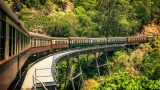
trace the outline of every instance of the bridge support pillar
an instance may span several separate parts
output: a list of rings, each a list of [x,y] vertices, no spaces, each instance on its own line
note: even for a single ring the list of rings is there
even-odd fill
[[[80,60],[79,57],[79,53],[77,56],[79,69],[80,71],[80,75],[81,77],[83,90],[85,90],[84,85],[84,80],[83,73]],[[87,55],[87,60],[88,58],[88,53]]]
[[[93,67],[97,69],[98,76],[101,76],[101,73],[100,68],[106,66],[107,64],[107,69],[108,71],[107,72],[109,73],[108,61],[107,50],[103,50],[101,51],[99,50],[94,52],[95,60],[95,64],[94,65],[90,65],[88,66]],[[100,61],[100,60],[104,60],[101,58],[100,59],[100,55],[102,51],[105,56],[105,58],[104,58],[106,61],[107,62],[103,64],[99,63]],[[104,62],[102,61],[100,62]]]
[[[107,73],[110,74],[109,68],[109,64],[108,60],[109,62],[108,57],[108,53],[106,49],[105,48],[104,53],[106,62],[107,68]]]
[[[65,90],[67,90],[67,80],[70,70],[70,63],[69,65],[70,61],[70,55],[67,56],[67,62],[66,60],[67,64],[67,67],[65,77],[65,87],[64,85]]]
[[[80,88],[82,84],[82,86],[83,90],[84,90],[84,82],[83,71],[81,66],[81,62],[79,56],[81,54],[77,53],[76,55],[76,59],[78,60],[77,64],[78,68],[77,70],[79,71],[75,72],[79,74],[77,74],[73,73],[72,69],[71,62],[73,59],[70,58],[70,54],[67,58],[67,67],[65,77],[65,87],[64,85],[65,90],[67,89],[67,79],[69,79],[71,81],[72,87],[73,90],[78,90],[82,89]],[[75,80],[76,79],[78,78],[80,82],[76,83]]]
[[[98,60],[99,54],[99,50],[98,53],[95,53],[95,58],[97,71],[98,72],[98,76],[100,76],[99,64],[97,58]]]

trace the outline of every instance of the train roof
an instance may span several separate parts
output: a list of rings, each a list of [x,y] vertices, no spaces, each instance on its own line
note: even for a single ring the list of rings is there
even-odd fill
[[[43,38],[52,39],[54,38],[43,34],[33,33],[35,32],[29,32],[29,35],[32,37]]]
[[[126,37],[106,37],[109,38],[128,38]]]
[[[19,27],[29,35],[28,31],[27,30],[20,22],[16,15],[12,12],[10,8],[6,6],[3,0],[0,0],[0,9],[4,10],[2,11],[4,12],[16,23]]]
[[[88,39],[95,40],[99,40],[103,39],[103,40],[108,38],[106,37],[107,38],[103,37],[101,38],[90,38]]]
[[[76,40],[88,40],[90,38],[84,37],[69,37],[69,39]]]
[[[68,38],[64,37],[51,37],[54,39],[59,40],[57,39],[62,40],[68,40]]]
[[[145,38],[147,36],[130,36],[127,38]]]

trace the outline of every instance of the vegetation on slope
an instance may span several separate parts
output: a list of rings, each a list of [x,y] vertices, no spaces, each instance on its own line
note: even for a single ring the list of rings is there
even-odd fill
[[[54,0],[20,0],[20,2],[14,3],[11,2],[11,0],[6,0],[6,4],[7,2],[17,14],[19,18],[27,28],[31,31],[32,31],[45,34],[52,36],[85,36],[90,37],[111,36],[127,36],[132,35],[138,32],[142,32],[143,26],[151,22],[155,23],[156,25],[159,24],[160,14],[159,16],[160,10],[160,1],[158,0],[125,0],[113,0],[115,1],[107,0]]]

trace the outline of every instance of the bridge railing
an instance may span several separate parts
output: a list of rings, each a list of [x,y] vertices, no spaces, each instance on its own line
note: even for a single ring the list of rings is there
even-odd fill
[[[37,77],[33,76],[33,80],[34,90],[37,90],[37,85],[36,87],[37,82],[36,84],[37,81],[41,84],[43,89],[48,90],[44,84],[45,83],[41,82],[38,78],[37,80]]]

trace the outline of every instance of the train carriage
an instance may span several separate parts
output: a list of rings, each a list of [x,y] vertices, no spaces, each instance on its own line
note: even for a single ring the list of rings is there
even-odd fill
[[[108,37],[107,40],[108,40],[108,44],[123,44],[127,43],[127,37]]]
[[[53,37],[52,40],[52,49],[64,49],[69,48],[69,42],[68,38],[57,37]]]
[[[148,42],[148,38],[146,37],[128,37],[128,43],[144,43]]]
[[[29,34],[25,28],[20,24],[20,22],[8,7],[7,8],[2,0],[0,0],[0,78],[1,82],[0,83],[0,89],[3,90],[7,90],[10,85],[14,79],[15,79],[17,74],[20,70],[22,66],[23,66],[27,59],[30,55],[29,53],[30,43],[30,38]]]
[[[107,44],[107,38],[89,38],[90,40],[90,45],[103,45]]]
[[[30,52],[31,50],[30,54],[32,54],[42,52],[53,49],[51,47],[52,39],[53,38],[42,34],[41,34],[30,32],[29,33],[31,37],[31,45]]]
[[[88,46],[90,42],[89,38],[85,37],[69,37],[69,47],[74,48],[72,47],[77,47]]]

